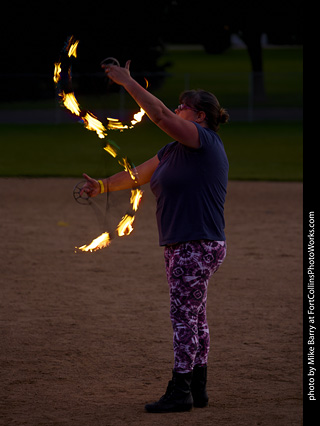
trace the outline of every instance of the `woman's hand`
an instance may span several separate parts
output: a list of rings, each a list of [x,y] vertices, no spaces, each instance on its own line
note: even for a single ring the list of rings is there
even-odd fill
[[[89,197],[93,197],[99,195],[101,190],[101,189],[100,185],[98,181],[92,178],[85,174],[83,174],[83,176],[86,180],[86,182],[82,188],[80,192],[80,196],[82,196],[83,193],[86,193]]]
[[[194,114],[184,118],[177,115],[168,108],[156,97],[145,89],[136,81],[132,78],[129,71],[130,63],[132,61],[127,61],[125,67],[120,67],[116,65],[107,64],[102,66],[105,70],[108,77],[117,84],[122,85],[129,94],[146,113],[149,118],[162,130],[173,139],[187,146],[194,148],[198,148],[200,145],[199,134],[196,125],[191,121],[198,121],[198,117],[199,113],[191,112]]]
[[[125,67],[120,67],[116,65],[108,64],[103,64],[102,67],[105,71],[106,75],[114,82],[120,85],[123,85],[131,79],[130,71],[129,70],[131,61],[129,60],[125,63]]]

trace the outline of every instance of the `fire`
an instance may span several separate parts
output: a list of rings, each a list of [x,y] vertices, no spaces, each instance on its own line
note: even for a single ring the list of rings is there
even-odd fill
[[[109,233],[107,232],[105,232],[95,239],[88,245],[84,245],[80,247],[78,247],[79,250],[87,252],[89,251],[91,252],[107,247],[110,243],[111,242]]]
[[[134,222],[135,217],[130,215],[126,214],[122,219],[118,225],[117,230],[119,236],[123,236],[128,235],[133,231],[132,223]]]
[[[136,189],[131,191],[131,197],[130,202],[134,211],[137,211],[141,200],[142,199],[143,191],[139,189]]]
[[[102,123],[93,114],[89,112],[87,112],[83,119],[85,126],[88,130],[95,131],[97,134],[99,138],[105,138],[106,132],[106,130]]]
[[[110,234],[107,232],[105,232],[91,242],[90,244],[75,248],[85,252],[91,252],[99,250],[109,246],[111,242]],[[117,226],[117,230],[118,236],[127,236],[134,230],[132,225],[135,219],[134,214],[133,216],[126,214],[121,220]],[[143,192],[139,189],[135,189],[131,191],[131,197],[130,202],[134,211],[137,211],[139,205],[142,198]]]
[[[145,114],[145,112],[141,107],[140,110],[138,113],[134,114],[133,120],[131,120],[131,123],[133,127],[136,123],[141,122],[142,119]]]
[[[107,130],[117,130],[121,132],[126,129],[131,129],[141,121],[146,112],[141,108],[133,117],[130,123],[124,125],[119,119],[111,118],[107,118],[108,122],[106,126],[93,114],[87,110],[82,110],[73,92],[70,92],[70,84],[72,87],[71,59],[67,59],[65,56],[77,58],[77,51],[79,40],[75,40],[71,35],[64,49],[65,54],[60,62],[55,63],[53,79],[59,90],[58,94],[62,99],[61,103],[73,114],[80,117],[86,129],[96,132],[100,139],[106,138],[107,134]],[[138,209],[143,193],[140,189],[132,189],[131,194],[130,203],[132,210],[132,215],[126,214],[119,223],[116,230],[119,236],[129,235],[133,230],[133,223],[135,219],[134,212]],[[109,232],[105,232],[93,240],[90,244],[75,248],[82,251],[91,252],[107,247],[111,243],[111,239]],[[130,176],[133,181],[137,184],[137,175],[134,167],[126,157],[121,159],[117,159],[119,163]],[[114,158],[118,157],[119,147],[108,138],[103,150],[107,152]],[[67,80],[67,94],[63,89]],[[61,78],[61,74],[68,76],[68,79]],[[146,90],[148,87],[148,81],[146,78]],[[65,74],[61,73],[63,68]]]
[[[79,104],[76,99],[74,95],[74,93],[68,93],[66,94],[62,91],[60,94],[61,98],[62,96],[62,101],[65,107],[73,114],[80,116],[81,110]]]
[[[121,166],[123,166],[124,170],[129,173],[130,176],[132,180],[136,182],[136,176],[132,170],[132,167],[130,163],[127,158],[122,158],[122,162],[121,160],[118,161]]]
[[[115,158],[117,155],[117,153],[115,149],[108,144],[103,148],[106,152],[107,152],[112,156]]]
[[[73,37],[71,37],[69,42],[68,49],[68,55],[69,57],[74,56],[76,59],[77,55],[77,52],[76,52],[79,41],[79,40],[74,41],[76,42],[71,42],[73,41]]]
[[[107,117],[108,123],[107,127],[109,128],[107,129],[118,130],[123,131],[124,129],[128,129],[128,127],[127,125],[123,125],[123,123],[117,119]]]
[[[53,79],[56,84],[58,83],[61,77],[60,75],[61,71],[61,63],[56,63],[54,64],[55,66],[54,71],[54,75]]]

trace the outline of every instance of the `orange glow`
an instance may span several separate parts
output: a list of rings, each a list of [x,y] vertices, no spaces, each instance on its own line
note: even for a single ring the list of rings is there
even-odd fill
[[[68,55],[69,57],[74,56],[76,59],[77,55],[77,47],[79,42],[77,39],[74,43],[70,44],[68,52]],[[70,43],[72,41],[73,37],[70,39]]]
[[[64,92],[61,92],[60,95],[62,97],[62,101],[65,107],[72,113],[78,116],[80,116],[81,109],[80,108],[79,104],[76,99],[74,95],[74,93],[69,93],[65,94]]]
[[[54,71],[54,75],[53,79],[56,84],[58,83],[61,77],[60,75],[61,71],[61,63],[56,63],[54,64],[55,66]]]
[[[108,123],[107,127],[109,128],[107,129],[117,130],[121,130],[128,129],[128,127],[127,125],[123,125],[122,122],[117,119],[107,117]]]
[[[141,107],[140,110],[138,113],[134,114],[133,120],[131,120],[131,124],[134,126],[136,123],[141,122],[142,119],[145,114],[145,112]]]
[[[141,200],[142,199],[143,191],[140,190],[140,189],[136,189],[131,191],[131,197],[130,202],[134,211],[137,211]]]
[[[109,233],[105,232],[95,239],[88,245],[84,245],[80,247],[78,247],[79,250],[87,252],[90,251],[90,252],[107,247],[111,242],[110,238]]]
[[[146,113],[142,108],[133,117],[127,124],[123,124],[118,118],[107,118],[108,122],[104,125],[97,117],[88,110],[83,110],[80,106],[73,92],[65,93],[63,89],[65,81],[66,80],[68,92],[72,86],[72,76],[71,67],[72,57],[77,58],[77,50],[79,42],[72,35],[68,40],[66,47],[64,49],[64,54],[62,62],[56,62],[54,65],[54,72],[53,79],[58,89],[58,94],[61,99],[61,104],[73,114],[79,117],[85,128],[96,133],[100,139],[106,138],[106,143],[103,149],[114,158],[116,158],[119,163],[130,176],[134,183],[132,186],[138,186],[138,176],[135,168],[126,157],[118,157],[120,148],[114,142],[107,138],[109,130],[117,130],[121,132],[126,129],[132,129],[136,124],[140,122]],[[131,214],[126,214],[122,218],[117,227],[115,233],[119,236],[125,236],[130,234],[133,230],[133,223],[135,219],[135,213],[138,209],[143,195],[143,191],[139,189],[131,189],[130,210]],[[80,247],[76,247],[76,250],[87,252],[92,252],[109,246],[111,242],[111,238],[109,232],[105,232],[88,244]],[[149,84],[147,79],[145,79],[147,89]],[[112,238],[116,235],[112,231]]]
[[[107,152],[112,156],[115,158],[117,155],[117,153],[115,149],[108,144],[103,148],[106,152]]]
[[[106,132],[106,130],[102,123],[93,114],[89,112],[87,112],[85,116],[83,118],[85,125],[85,127],[89,130],[95,131],[97,134],[99,138],[105,138]]]
[[[122,163],[121,160],[118,161],[121,166],[123,166],[124,170],[129,173],[132,180],[136,182],[136,176],[132,170],[132,167],[130,163],[127,158],[122,158]]]
[[[122,219],[118,225],[117,229],[119,237],[120,236],[122,236],[129,235],[133,230],[132,224],[134,220],[134,216],[129,216],[131,215],[126,214]]]

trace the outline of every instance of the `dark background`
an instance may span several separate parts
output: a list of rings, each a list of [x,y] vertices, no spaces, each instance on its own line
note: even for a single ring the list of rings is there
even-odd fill
[[[261,37],[263,33],[267,35],[270,44],[302,44],[302,0],[257,2],[232,0],[227,2],[195,0],[162,0],[154,2],[144,0],[137,2],[89,2],[85,4],[78,2],[55,1],[51,3],[10,1],[2,7],[6,12],[2,17],[0,90],[2,101],[26,99],[38,99],[52,97],[54,89],[52,82],[53,63],[59,60],[59,53],[69,36],[73,35],[82,42],[79,45],[75,73],[81,69],[82,74],[99,72],[101,60],[108,56],[115,56],[123,65],[128,58],[132,60],[132,73],[166,72],[166,64],[159,66],[158,61],[168,43],[179,44],[202,44],[209,54],[221,54],[230,47],[230,34],[238,34],[246,44],[251,61],[252,72],[263,72]],[[27,76],[28,84],[24,83]]]

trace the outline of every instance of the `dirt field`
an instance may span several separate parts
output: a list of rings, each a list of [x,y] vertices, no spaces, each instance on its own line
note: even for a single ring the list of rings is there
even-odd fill
[[[91,241],[97,234],[95,230],[96,222],[91,208],[78,205],[71,196],[76,179],[1,179],[0,186],[2,197],[0,231],[1,242],[0,353],[0,425],[16,425],[96,426],[143,425],[289,426],[302,425],[302,183],[230,182],[226,208],[228,255],[223,265],[210,282],[208,301],[208,313],[212,344],[208,369],[210,406],[205,409],[193,409],[190,413],[168,414],[149,414],[144,412],[144,404],[158,399],[164,392],[171,373],[173,359],[168,290],[164,272],[163,249],[158,246],[153,197],[147,186],[134,231],[130,236],[113,240],[109,248],[93,253],[74,253],[74,247]]]

